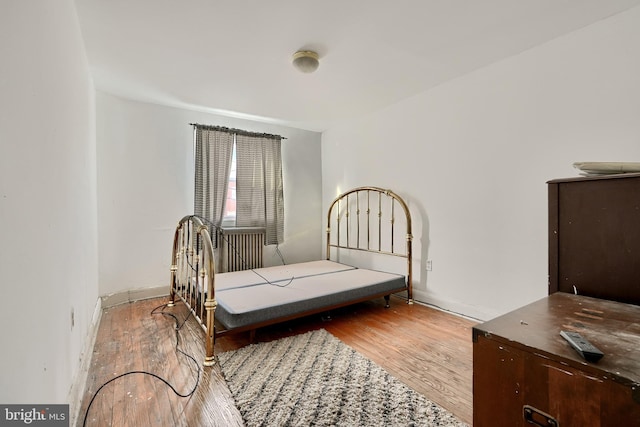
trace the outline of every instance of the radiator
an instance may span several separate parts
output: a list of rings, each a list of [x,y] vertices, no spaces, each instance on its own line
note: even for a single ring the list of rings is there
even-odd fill
[[[265,232],[264,228],[243,227],[236,227],[232,228],[221,228],[219,234],[220,263],[219,272],[230,272],[258,268],[263,267],[263,250],[265,242]]]

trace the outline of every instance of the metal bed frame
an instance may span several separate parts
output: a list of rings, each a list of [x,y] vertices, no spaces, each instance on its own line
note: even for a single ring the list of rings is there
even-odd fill
[[[344,193],[335,198],[328,208],[326,236],[326,259],[331,260],[332,253],[337,260],[346,251],[359,251],[406,258],[406,288],[397,291],[407,291],[407,303],[413,304],[412,285],[412,246],[411,217],[407,204],[400,196],[390,190],[377,187],[358,187]],[[215,255],[209,228],[203,219],[193,215],[189,215],[182,218],[177,225],[173,240],[169,306],[173,306],[177,297],[183,301],[205,332],[205,366],[213,366],[215,362],[215,337],[249,330],[253,334],[257,328],[384,296],[388,307],[389,295],[373,295],[336,305],[306,311],[292,316],[282,317],[241,328],[225,329],[222,325],[216,326],[215,313],[217,302],[215,296]],[[404,232],[404,236],[395,232],[398,221]],[[400,222],[396,216],[397,206],[401,211]]]

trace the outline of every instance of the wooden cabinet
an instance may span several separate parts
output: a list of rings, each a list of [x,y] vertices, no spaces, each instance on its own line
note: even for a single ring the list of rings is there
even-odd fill
[[[636,304],[640,304],[640,173],[612,175],[553,180],[548,182],[549,234],[549,294],[560,291]]]
[[[640,306],[564,293],[555,294],[473,328],[473,427],[496,426],[590,426],[594,427],[615,426],[640,426]],[[596,363],[590,363],[581,358],[560,335],[561,330],[576,331],[606,354]]]

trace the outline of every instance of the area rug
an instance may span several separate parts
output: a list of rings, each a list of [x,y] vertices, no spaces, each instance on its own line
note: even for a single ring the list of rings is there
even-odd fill
[[[372,426],[466,426],[450,413],[402,383],[374,363],[358,353],[326,331],[322,329],[270,342],[255,344],[233,351],[218,354],[220,366],[246,426]]]

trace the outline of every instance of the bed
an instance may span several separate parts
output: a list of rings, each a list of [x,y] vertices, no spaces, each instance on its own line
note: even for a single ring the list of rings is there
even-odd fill
[[[343,193],[334,199],[327,212],[326,244],[326,259],[216,274],[215,254],[210,227],[203,219],[192,215],[186,216],[178,222],[173,240],[169,306],[173,306],[178,298],[186,305],[205,332],[205,366],[215,365],[214,343],[216,338],[230,333],[249,332],[253,335],[256,329],[277,323],[377,298],[385,298],[388,308],[390,295],[406,291],[406,302],[412,304],[412,241],[410,212],[404,200],[393,191],[376,187],[359,187]]]

